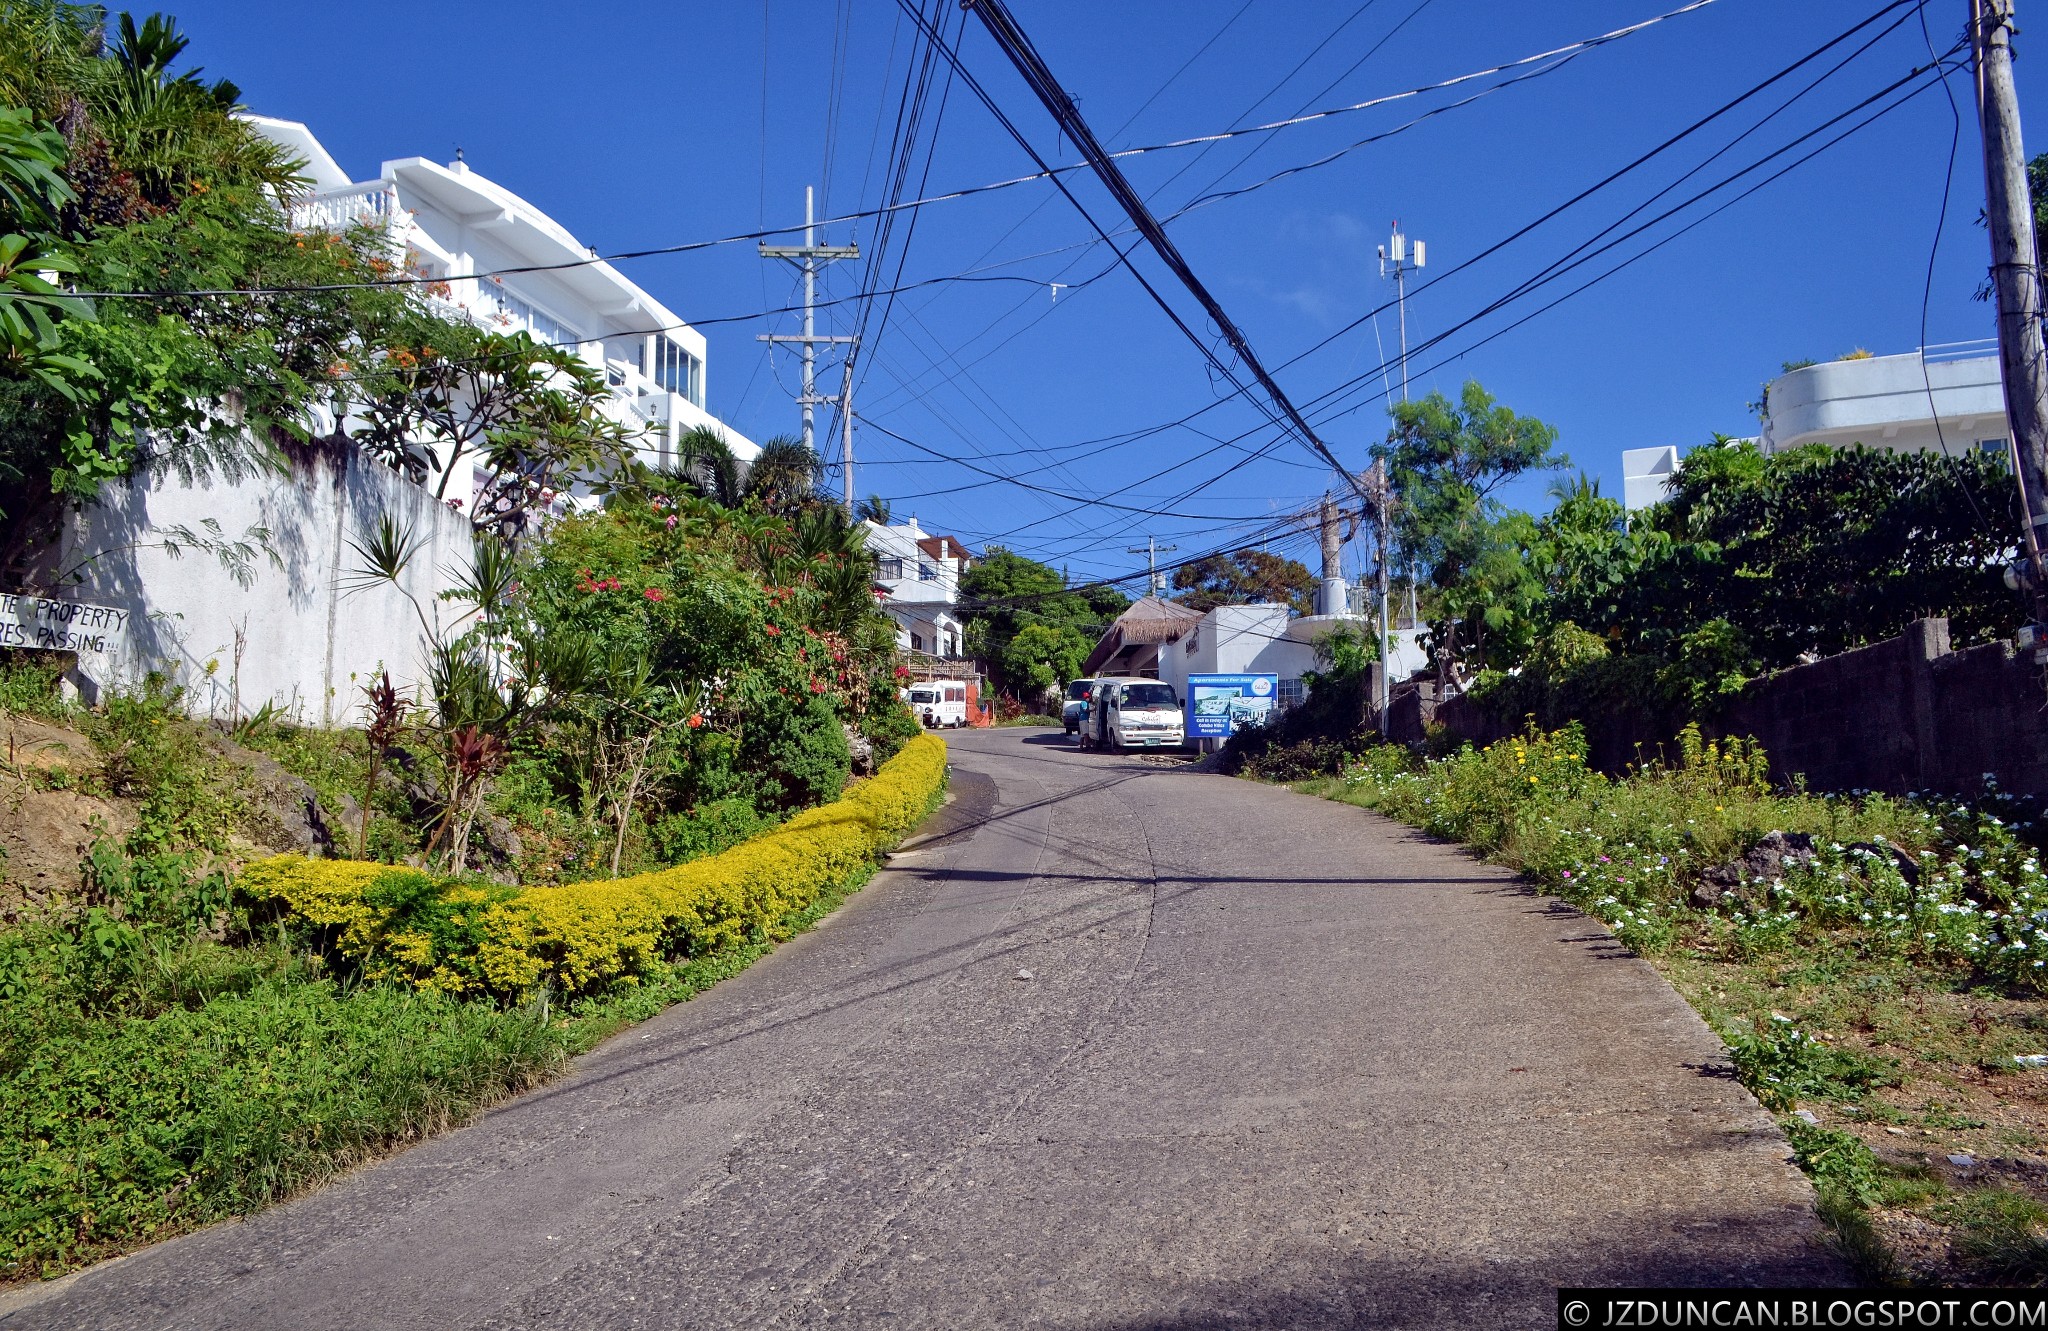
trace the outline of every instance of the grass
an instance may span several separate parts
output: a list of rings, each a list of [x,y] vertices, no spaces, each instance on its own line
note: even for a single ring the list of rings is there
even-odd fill
[[[1727,1041],[1738,1078],[1783,1119],[1840,1243],[1870,1279],[1906,1284],[1968,1283],[1994,1271],[2003,1283],[2048,1284],[2040,1207],[2048,1204],[2048,1173],[2034,1154],[2048,1138],[2048,1071],[2024,1068],[2015,1057],[2048,1052],[2048,881],[2039,864],[2045,829],[2034,805],[1988,788],[1976,799],[1894,798],[1870,792],[1823,796],[1771,785],[1764,756],[1752,743],[1711,744],[1690,731],[1677,758],[1612,780],[1588,769],[1578,734],[1534,734],[1428,761],[1389,745],[1352,760],[1339,775],[1298,782],[1297,789],[1369,807],[1487,854],[1606,923],[1619,939],[1657,966]],[[1813,851],[1776,864],[1755,862],[1716,900],[1705,871],[1740,860],[1771,831],[1810,834]]]
[[[344,1169],[461,1123],[492,1103],[547,1080],[572,1056],[734,974],[830,913],[873,874],[869,868],[744,946],[658,965],[644,981],[552,1011],[544,1002],[511,1009],[396,986],[343,984],[279,933],[250,938],[189,879],[130,894],[119,913],[98,908],[0,935],[0,1282],[54,1277],[78,1266],[303,1192]]]

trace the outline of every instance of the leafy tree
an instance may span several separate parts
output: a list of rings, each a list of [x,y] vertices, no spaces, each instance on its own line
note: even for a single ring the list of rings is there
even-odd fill
[[[2008,635],[2021,620],[2022,605],[2002,584],[2002,565],[2021,541],[2012,482],[2000,459],[1972,451],[1954,456],[1814,445],[1767,456],[1746,444],[1698,448],[1686,456],[1668,499],[1637,520],[1656,534],[1617,604],[1611,630],[1627,648],[1673,659],[1684,636],[1718,619],[1737,627],[1758,665],[1786,666],[1806,651],[1828,656],[1895,635],[1916,617],[1946,615],[1959,642]]]
[[[1095,641],[1071,624],[1054,625],[1040,622],[1026,625],[1002,647],[999,662],[1001,675],[1010,689],[1020,697],[1046,697],[1080,674],[1081,668]]]
[[[1398,560],[1422,564],[1441,596],[1434,598],[1439,616],[1431,628],[1432,647],[1445,653],[1450,666],[1461,669],[1488,659],[1487,633],[1509,634],[1511,650],[1526,641],[1529,625],[1515,623],[1531,599],[1525,570],[1515,569],[1510,553],[1529,532],[1500,525],[1504,511],[1495,494],[1501,486],[1523,474],[1565,468],[1569,461],[1556,451],[1557,430],[1536,418],[1518,415],[1494,399],[1475,381],[1467,381],[1456,404],[1439,393],[1393,407],[1390,434],[1373,452],[1385,464],[1396,499],[1390,527]]]
[[[1025,652],[1012,659],[1007,649],[1027,628],[1039,625],[1054,631],[1056,640],[1069,646],[1077,639],[1085,643],[1081,661],[1113,620],[1129,606],[1129,598],[1104,584],[1070,589],[1060,571],[998,546],[991,546],[960,580],[968,653],[987,662],[998,687],[1014,696],[1036,686],[1037,666],[1044,665],[1063,683],[1079,670],[1080,659],[1062,667],[1067,658],[1041,635],[1027,642]]]
[[[1264,602],[1289,605],[1297,614],[1312,614],[1315,580],[1309,569],[1298,561],[1253,548],[1226,555],[1209,556],[1182,566],[1175,572],[1173,583],[1179,601],[1203,612],[1218,606]]]
[[[609,395],[603,374],[571,350],[538,341],[524,332],[503,333],[433,318],[408,317],[391,330],[391,341],[347,390],[360,420],[350,437],[371,455],[423,484],[437,477],[435,494],[444,499],[452,479],[479,464],[487,476],[476,492],[470,515],[474,527],[511,536],[527,531],[534,513],[580,477],[622,465],[635,438],[600,410]]]

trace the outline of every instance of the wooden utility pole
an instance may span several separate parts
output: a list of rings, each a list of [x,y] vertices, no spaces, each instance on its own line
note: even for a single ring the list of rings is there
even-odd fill
[[[2047,618],[2042,601],[2048,596],[2048,565],[2043,565],[2041,528],[2048,525],[2048,351],[2042,329],[2043,298],[2033,214],[2012,71],[2013,0],[1971,0],[1971,32],[1985,160],[1986,198],[2003,388],[2025,515],[2024,541],[2031,570],[2035,620]]]

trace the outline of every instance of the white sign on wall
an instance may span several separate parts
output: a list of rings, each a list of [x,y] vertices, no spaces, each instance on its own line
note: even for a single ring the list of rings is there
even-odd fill
[[[29,594],[0,592],[0,647],[74,652],[84,658],[108,661],[125,646],[131,611]]]

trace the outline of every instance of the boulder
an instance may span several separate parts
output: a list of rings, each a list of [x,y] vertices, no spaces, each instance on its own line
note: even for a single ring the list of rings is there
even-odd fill
[[[1786,869],[1791,866],[1810,862],[1815,854],[1813,837],[1809,834],[1772,831],[1736,860],[1706,869],[1691,894],[1692,904],[1703,909],[1714,909],[1731,899],[1744,905],[1757,905],[1763,897],[1762,887],[1783,878]]]

